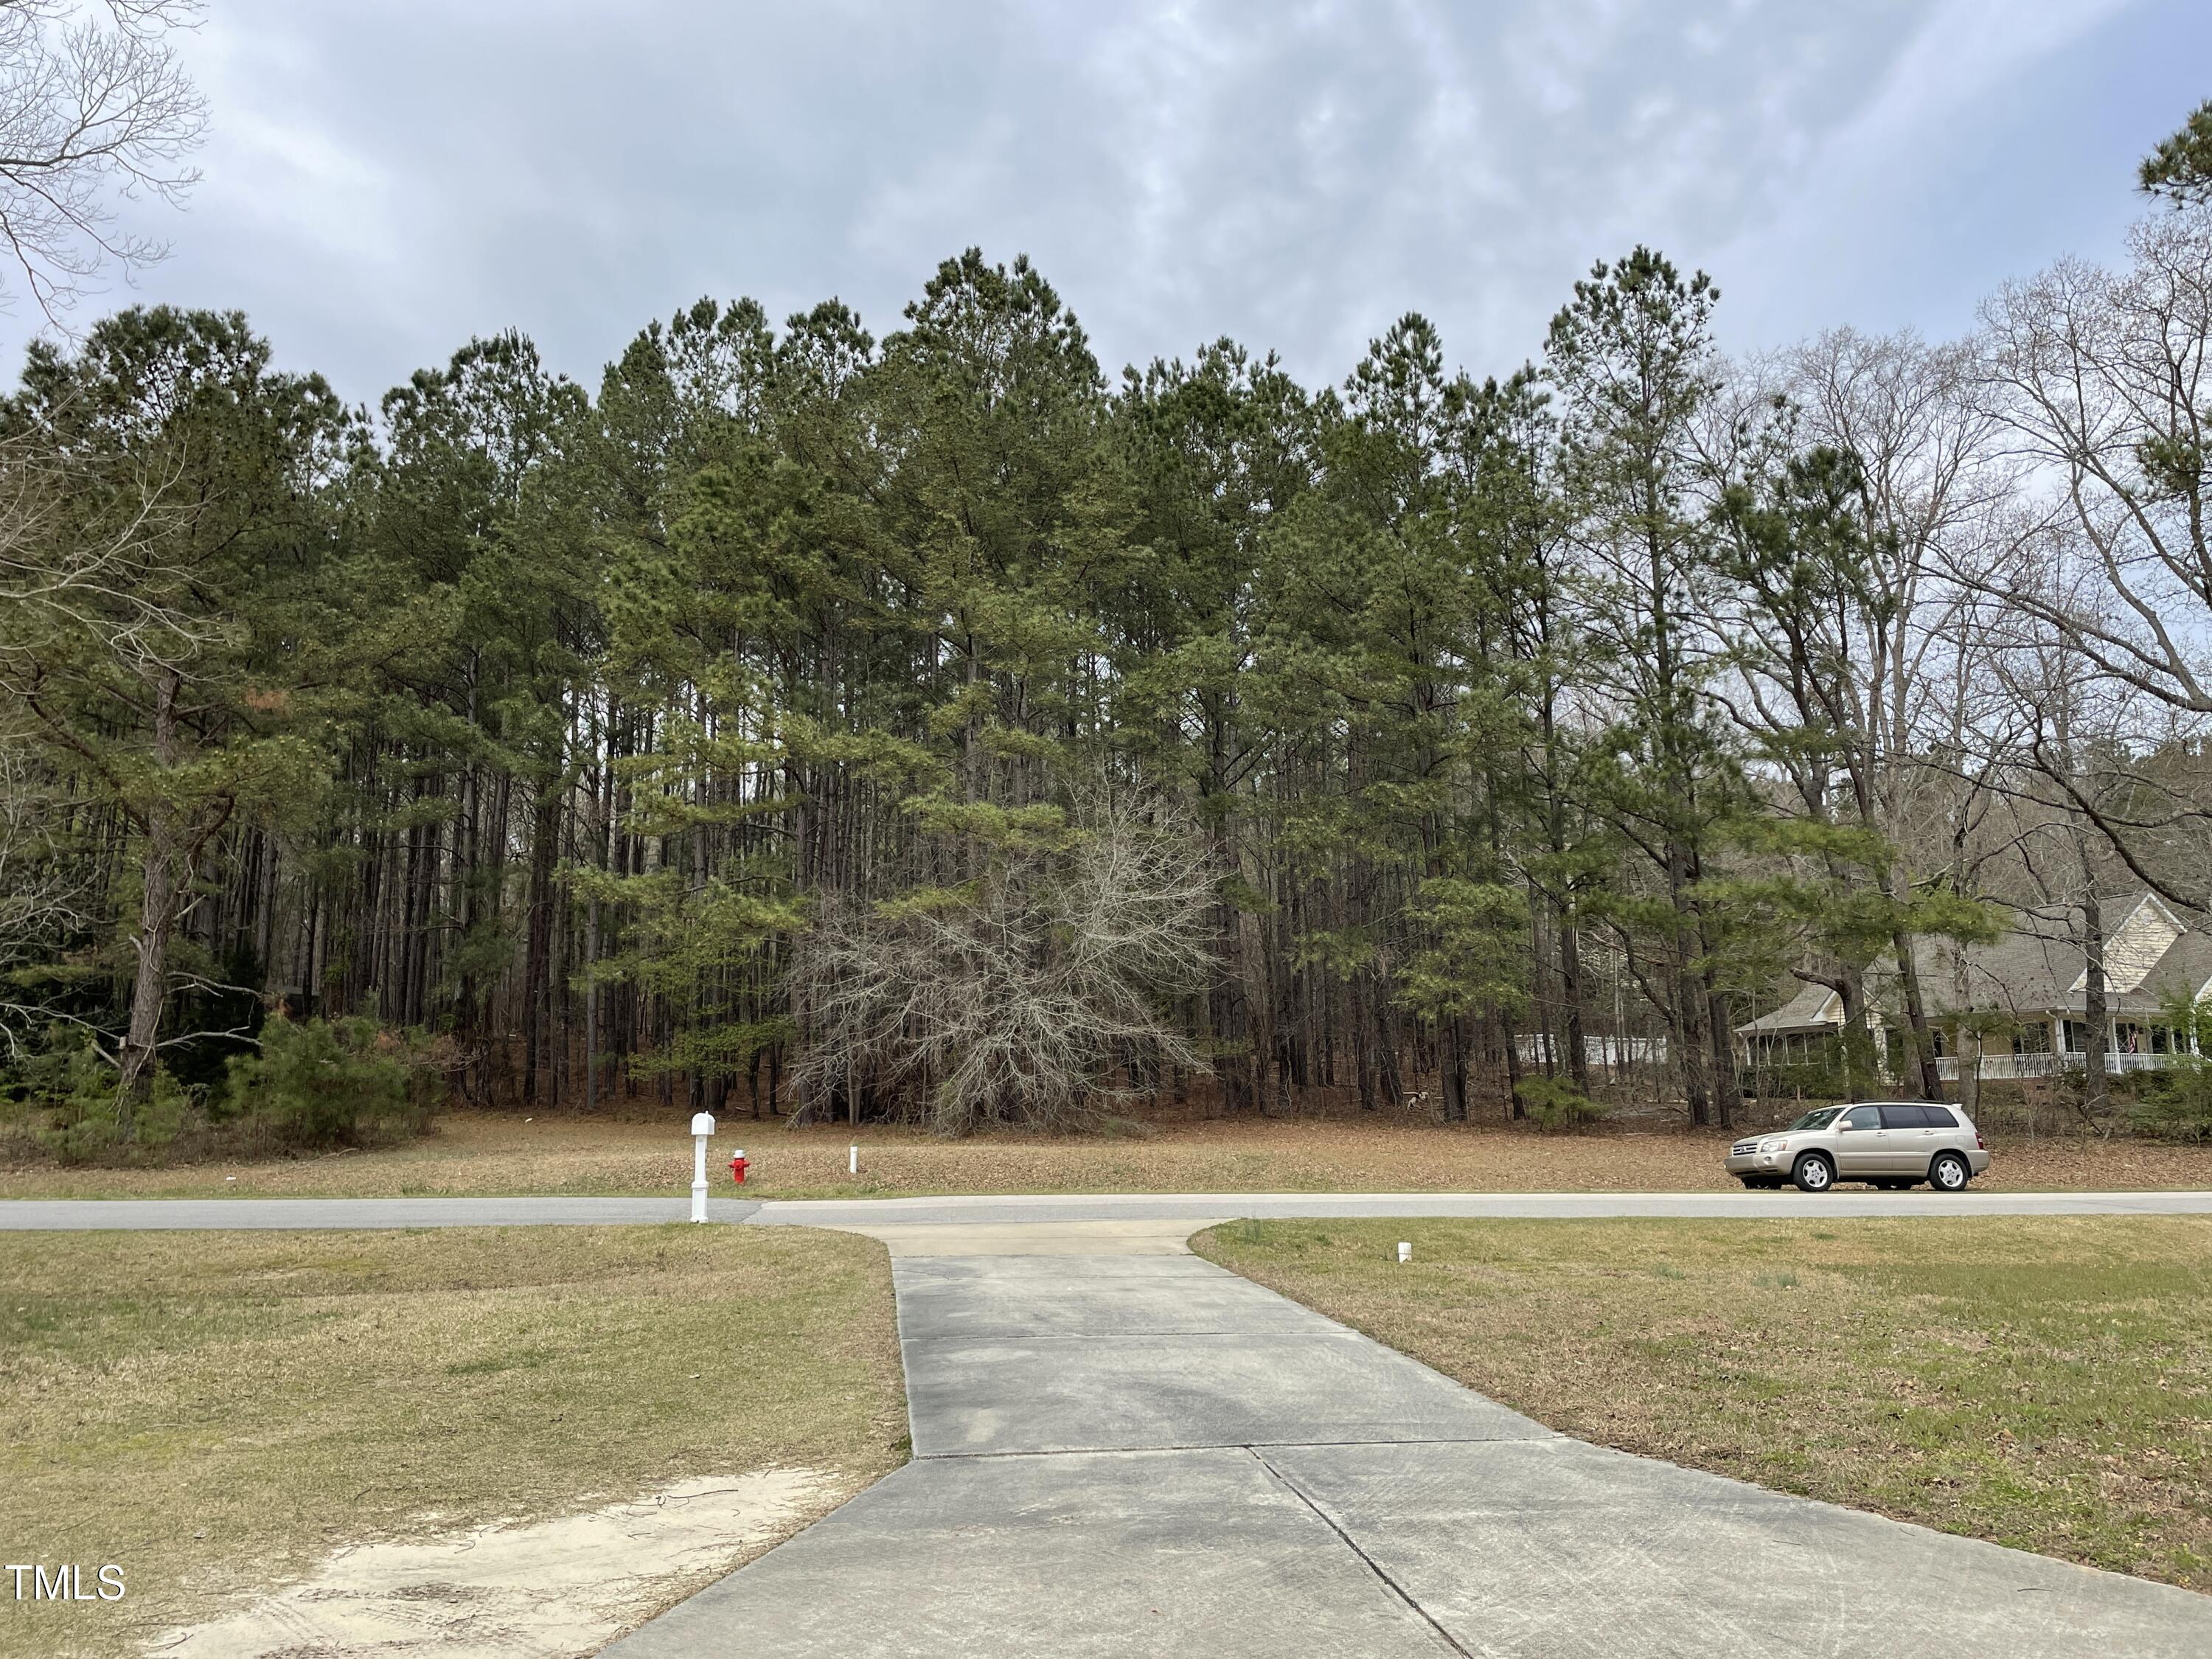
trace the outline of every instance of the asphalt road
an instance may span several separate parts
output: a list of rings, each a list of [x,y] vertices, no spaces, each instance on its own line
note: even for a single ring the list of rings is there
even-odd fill
[[[510,1197],[505,1198],[103,1200],[0,1200],[0,1230],[106,1231],[265,1229],[398,1229],[458,1226],[647,1224],[684,1221],[690,1212],[688,1198]],[[763,1206],[755,1202],[710,1199],[711,1220],[746,1222]]]
[[[826,1227],[983,1224],[1255,1218],[1467,1217],[1471,1218],[1788,1218],[1863,1215],[2212,1214],[2212,1190],[2100,1193],[1888,1193],[1837,1191],[1816,1196],[1795,1193],[1343,1194],[1112,1194],[1085,1196],[993,1196],[842,1200],[708,1200],[714,1222]],[[688,1198],[507,1197],[486,1198],[0,1200],[0,1230],[86,1230],[388,1228],[531,1224],[646,1224],[684,1221]]]
[[[1792,1192],[1486,1194],[1245,1194],[1066,1196],[992,1196],[856,1200],[769,1201],[752,1219],[757,1224],[826,1226],[973,1224],[1231,1218],[1787,1218],[1875,1215],[2212,1214],[2212,1190],[2088,1194],[1974,1192],[1949,1196],[1927,1192],[1835,1191],[1817,1196]]]
[[[1760,1489],[1565,1438],[1336,1323],[1191,1255],[908,1253],[893,1263],[915,1458],[834,1514],[607,1650],[615,1659],[982,1659],[1171,1655],[1198,1659],[1410,1659],[1413,1656],[1737,1656],[1826,1654],[1991,1659],[2212,1653],[2212,1599]],[[1048,1249],[1048,1223],[1018,1249]]]

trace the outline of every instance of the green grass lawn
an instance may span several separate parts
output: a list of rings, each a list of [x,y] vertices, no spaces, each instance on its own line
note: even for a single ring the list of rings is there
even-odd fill
[[[550,1516],[692,1477],[778,1468],[823,1471],[833,1502],[903,1460],[906,1428],[886,1255],[872,1241],[816,1231],[673,1227],[652,1229],[524,1228],[413,1232],[12,1234],[0,1248],[0,1537],[9,1561],[121,1563],[130,1592],[114,1605],[15,1604],[0,1608],[0,1653],[128,1652],[170,1623],[207,1616],[235,1593],[275,1585],[341,1544],[422,1529]]]
[[[1793,1221],[1429,1221],[1236,1223],[1198,1240],[1201,1254],[1384,1341],[1564,1432],[1761,1484],[2102,1567],[2212,1591],[2212,1218],[2188,1217]],[[1413,1242],[1413,1264],[1395,1263],[1399,1240]]]

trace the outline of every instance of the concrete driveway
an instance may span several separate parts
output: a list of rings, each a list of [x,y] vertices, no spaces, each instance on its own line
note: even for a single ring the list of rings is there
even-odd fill
[[[910,1228],[876,1219],[855,1226],[891,1243],[915,1459],[826,1519],[607,1650],[623,1659],[727,1655],[1013,1659],[1013,1656],[1604,1656],[1945,1655],[1947,1659],[2212,1654],[2212,1600],[1763,1490],[1564,1438],[1381,1346],[1182,1251],[1190,1219],[1123,1215],[1069,1230],[994,1217],[968,1227],[923,1213]]]

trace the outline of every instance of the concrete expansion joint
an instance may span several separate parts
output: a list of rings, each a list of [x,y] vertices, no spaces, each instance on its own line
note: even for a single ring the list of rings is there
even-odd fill
[[[1475,1659],[1471,1650],[1463,1645],[1395,1578],[1375,1560],[1321,1504],[1273,1463],[1256,1446],[1247,1449],[1265,1471],[1329,1529],[1379,1583],[1422,1620],[1445,1650],[1462,1656],[1462,1659]]]

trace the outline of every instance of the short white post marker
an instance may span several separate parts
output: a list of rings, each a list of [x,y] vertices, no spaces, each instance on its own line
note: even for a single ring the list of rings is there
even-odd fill
[[[694,1223],[704,1223],[708,1220],[707,1204],[708,1188],[706,1168],[708,1142],[715,1131],[715,1120],[710,1113],[702,1111],[694,1115],[690,1127],[695,1143],[695,1164],[690,1219]]]
[[[1402,1266],[1410,1262],[1412,1253],[1412,1246],[1410,1242],[1400,1242],[1397,1246],[1397,1261]]]
[[[858,1147],[856,1143],[849,1146],[848,1158],[848,1174],[854,1176],[858,1175]]]

